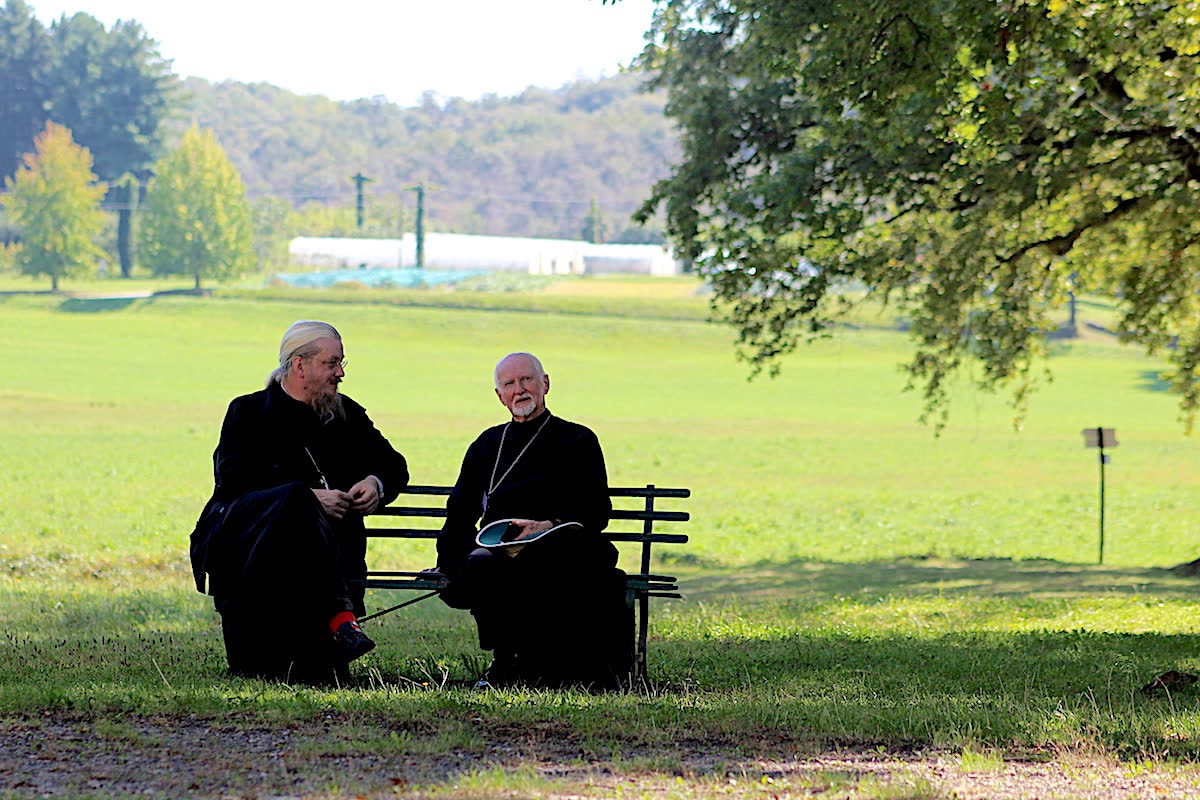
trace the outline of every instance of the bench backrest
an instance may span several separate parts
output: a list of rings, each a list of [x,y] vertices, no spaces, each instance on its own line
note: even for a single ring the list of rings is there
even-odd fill
[[[648,572],[650,565],[650,551],[652,543],[682,544],[688,541],[687,535],[655,532],[653,528],[656,522],[684,522],[690,520],[689,512],[656,509],[656,501],[660,499],[690,497],[690,490],[647,485],[642,487],[613,487],[608,490],[614,506],[609,530],[604,531],[612,542],[638,542],[642,544],[641,563],[642,572]],[[396,517],[408,520],[422,520],[436,522],[436,526],[412,527],[406,525],[394,527],[368,527],[367,536],[375,538],[400,538],[435,539],[446,516],[445,500],[441,499],[435,506],[427,499],[420,505],[389,505],[376,512],[376,516]],[[408,497],[445,498],[451,493],[452,486],[412,485],[402,490],[395,503],[400,503]],[[640,530],[622,530],[621,522],[641,522]],[[621,503],[627,498],[638,499],[640,503]]]

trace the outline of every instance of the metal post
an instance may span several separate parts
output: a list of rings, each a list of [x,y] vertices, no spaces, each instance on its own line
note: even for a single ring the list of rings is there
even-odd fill
[[[363,188],[365,183],[371,180],[365,176],[360,172],[355,174],[352,178],[356,185],[356,226],[360,233],[364,225],[364,203]]]
[[[1108,460],[1105,450],[1105,444],[1103,434],[1103,429],[1098,428],[1099,440],[1099,461],[1100,483],[1099,510],[1099,555],[1098,564],[1103,565],[1105,536],[1105,466]]]
[[[418,184],[415,189],[417,193],[417,206],[415,227],[416,247],[416,268],[420,269],[424,267],[424,188],[422,184]]]
[[[1104,450],[1118,446],[1115,428],[1094,427],[1096,428],[1085,428],[1081,431],[1084,438],[1085,447],[1099,447],[1100,492],[1099,503],[1099,554],[1098,563],[1103,565],[1105,538],[1105,469],[1111,458]]]
[[[649,593],[648,589],[642,591],[639,600],[639,609],[637,649],[635,664],[635,680],[645,680],[647,675]],[[649,493],[645,499],[644,509],[647,515],[643,525],[643,534],[649,537],[653,528],[653,522],[651,518],[654,508],[654,496]],[[640,568],[643,575],[649,575],[650,569],[651,544],[648,538],[642,544]],[[648,490],[653,490],[654,485],[646,485]]]

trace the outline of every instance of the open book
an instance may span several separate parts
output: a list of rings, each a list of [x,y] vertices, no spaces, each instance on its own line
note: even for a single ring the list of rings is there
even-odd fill
[[[476,542],[479,546],[491,549],[505,549],[514,550],[538,541],[548,536],[565,531],[576,531],[584,529],[580,522],[568,521],[525,538],[517,539],[523,529],[511,519],[501,519],[493,522],[482,528],[476,536]]]

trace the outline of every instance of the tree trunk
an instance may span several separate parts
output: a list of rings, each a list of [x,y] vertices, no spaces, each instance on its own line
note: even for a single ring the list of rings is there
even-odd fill
[[[201,289],[201,277],[199,272],[194,273],[195,281],[195,287],[194,287],[197,292]]]
[[[130,279],[133,262],[132,222],[132,208],[125,207],[118,210],[117,246],[121,277]],[[127,190],[127,197],[132,196],[134,189],[130,186]]]

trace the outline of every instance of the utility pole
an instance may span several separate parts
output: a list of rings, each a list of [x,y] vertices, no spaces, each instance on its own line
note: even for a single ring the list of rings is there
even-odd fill
[[[414,187],[409,187],[417,193],[417,205],[415,227],[416,249],[416,268],[420,269],[424,268],[424,189],[423,184],[419,184]]]
[[[356,223],[358,231],[361,233],[364,225],[364,197],[363,188],[366,183],[372,180],[359,172],[350,177],[356,184]]]

